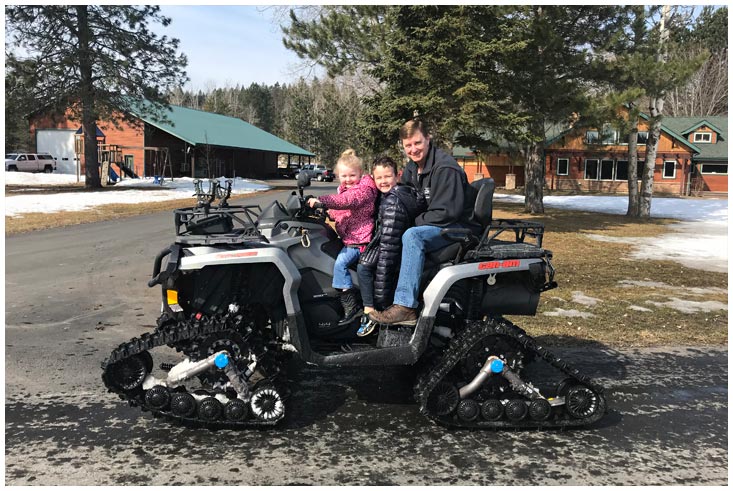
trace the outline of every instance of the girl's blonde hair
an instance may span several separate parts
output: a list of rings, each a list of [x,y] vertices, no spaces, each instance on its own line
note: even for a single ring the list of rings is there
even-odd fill
[[[350,168],[354,170],[358,170],[363,173],[364,172],[363,168],[362,159],[356,155],[356,153],[353,149],[349,148],[343,152],[337,162],[336,166],[343,165]]]

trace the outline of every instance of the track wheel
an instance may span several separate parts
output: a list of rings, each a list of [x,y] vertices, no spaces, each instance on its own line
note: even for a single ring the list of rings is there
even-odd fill
[[[566,378],[560,382],[557,387],[556,392],[558,397],[564,397],[567,393],[570,388],[577,384],[576,380],[572,378]]]
[[[588,417],[594,414],[596,410],[600,407],[600,402],[599,397],[594,391],[587,387],[581,385],[577,385],[569,389],[565,397],[565,406],[568,413],[571,416],[578,419]]]
[[[481,414],[484,419],[488,421],[495,421],[499,420],[502,416],[504,412],[504,407],[500,401],[496,399],[491,399],[484,401],[481,405]]]
[[[465,399],[460,402],[457,409],[457,413],[460,419],[464,421],[470,422],[476,420],[480,413],[480,409],[479,405],[475,400],[471,399]]]
[[[186,392],[180,392],[172,395],[170,404],[172,412],[177,416],[188,417],[194,414],[196,410],[196,400],[192,395]]]
[[[223,411],[222,405],[216,398],[212,397],[207,397],[199,403],[198,411],[199,415],[203,420],[210,421],[216,421],[221,415]]]
[[[152,368],[152,356],[147,352],[143,352],[122,360],[116,363],[110,367],[112,382],[123,390],[130,391],[139,387],[150,372]]]
[[[239,399],[233,399],[226,404],[224,408],[224,414],[226,419],[230,421],[240,421],[244,420],[247,416],[248,410],[247,406],[245,402]]]
[[[518,421],[522,420],[526,416],[528,411],[527,406],[524,400],[519,399],[509,400],[505,407],[506,417],[512,421]]]
[[[445,416],[453,412],[457,407],[460,401],[460,397],[458,391],[454,385],[448,382],[441,381],[434,389],[429,396],[427,402],[427,407],[430,412],[435,414],[438,416]]]
[[[256,418],[262,421],[272,421],[281,417],[284,413],[284,405],[282,399],[275,389],[271,387],[266,387],[257,390],[253,395],[250,404],[251,409]]]
[[[550,404],[547,400],[543,399],[534,399],[529,405],[529,416],[532,420],[539,421],[544,421],[548,419],[551,413],[552,408]]]
[[[145,392],[145,401],[147,405],[156,410],[164,410],[170,402],[171,398],[170,394],[167,388],[161,385],[157,385]]]

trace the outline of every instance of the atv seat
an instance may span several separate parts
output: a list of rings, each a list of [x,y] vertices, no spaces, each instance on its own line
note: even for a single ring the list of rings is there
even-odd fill
[[[426,254],[424,271],[439,265],[453,262],[461,257],[466,250],[477,243],[478,239],[471,229],[462,228],[443,229],[441,236],[453,241],[453,243],[440,249]],[[491,224],[493,209],[493,196],[495,185],[493,178],[485,178],[472,182],[468,189],[469,199],[474,198],[474,206],[471,220],[480,225],[483,232]]]

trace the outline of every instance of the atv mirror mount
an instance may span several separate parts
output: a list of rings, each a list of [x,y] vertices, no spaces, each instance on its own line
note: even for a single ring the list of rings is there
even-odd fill
[[[310,187],[311,179],[307,172],[300,172],[298,175],[297,183],[299,188],[300,188]]]
[[[311,183],[311,179],[307,172],[302,171],[298,174],[297,181],[298,189],[300,194],[301,200],[303,197],[303,190],[305,187],[309,187]]]

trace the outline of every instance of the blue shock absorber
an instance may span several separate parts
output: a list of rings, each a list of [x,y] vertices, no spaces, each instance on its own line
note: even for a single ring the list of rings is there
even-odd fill
[[[492,373],[497,374],[501,374],[504,369],[505,364],[502,360],[498,359],[494,359],[490,364],[490,369]]]
[[[214,362],[217,368],[222,369],[226,367],[229,363],[229,357],[224,353],[219,353],[215,358]]]

